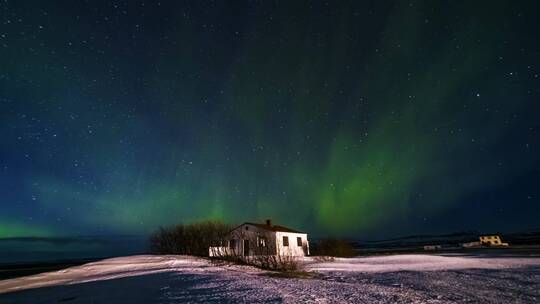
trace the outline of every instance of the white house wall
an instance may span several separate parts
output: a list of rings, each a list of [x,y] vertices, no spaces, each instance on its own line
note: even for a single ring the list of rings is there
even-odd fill
[[[272,231],[249,224],[244,224],[231,232],[231,238],[236,240],[235,248],[232,250],[234,255],[244,255],[244,240],[249,240],[249,247],[250,245],[249,255],[272,255],[277,253],[281,255],[294,256],[303,256],[309,254],[309,245],[306,233],[277,232]],[[258,247],[258,237],[262,236],[267,238],[267,247]],[[287,236],[289,239],[289,246],[283,246],[283,236]],[[302,246],[297,246],[297,237],[302,238]],[[246,231],[245,227],[249,227]]]
[[[293,256],[300,256],[309,255],[309,243],[307,238],[307,234],[286,232],[276,232],[276,241],[278,250],[280,255]],[[284,246],[283,241],[283,236],[287,236],[289,240],[289,246]],[[297,246],[297,237],[300,237],[302,240],[302,246]]]

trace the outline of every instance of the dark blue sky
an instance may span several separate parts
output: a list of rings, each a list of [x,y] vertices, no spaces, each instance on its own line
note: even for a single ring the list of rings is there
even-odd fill
[[[234,222],[272,219],[276,222],[321,235],[380,237],[421,233],[442,233],[462,230],[517,231],[538,227],[540,166],[540,70],[539,5],[534,1],[343,1],[106,1],[5,1],[0,4],[0,237],[108,234],[145,234],[162,225],[213,218]]]

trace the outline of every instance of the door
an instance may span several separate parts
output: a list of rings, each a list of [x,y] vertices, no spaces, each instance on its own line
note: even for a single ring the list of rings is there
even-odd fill
[[[243,247],[244,252],[244,256],[248,256],[249,254],[249,240],[244,240]]]

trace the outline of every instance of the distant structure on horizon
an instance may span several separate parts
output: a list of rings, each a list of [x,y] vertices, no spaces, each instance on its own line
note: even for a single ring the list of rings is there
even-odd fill
[[[461,244],[461,247],[466,248],[478,248],[482,246],[482,245],[480,241],[475,241],[473,242],[466,242]]]
[[[427,251],[440,250],[442,249],[442,245],[424,245],[423,248]]]
[[[309,255],[309,242],[306,233],[282,226],[276,225],[272,225],[272,221],[268,219],[264,224],[246,222],[240,225],[229,232],[226,246],[209,247],[209,257],[224,256],[247,256],[268,255],[291,256],[305,256]]]
[[[501,237],[498,235],[482,235],[484,236],[479,236],[480,243],[485,246],[509,246],[509,244],[504,242],[502,242]]]

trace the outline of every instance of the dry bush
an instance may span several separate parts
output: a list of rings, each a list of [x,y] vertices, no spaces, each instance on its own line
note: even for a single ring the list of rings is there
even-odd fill
[[[265,233],[267,234],[259,234],[258,237],[264,237],[267,242],[265,247],[254,247],[254,256],[244,256],[243,258],[247,260],[249,264],[265,270],[284,272],[294,272],[301,271],[303,267],[302,259],[291,254],[278,254],[282,251],[280,247],[276,245],[275,239],[271,234]]]
[[[175,254],[201,256],[208,256],[208,248],[211,246],[218,246],[225,242],[228,233],[232,227],[231,225],[216,221],[205,221],[186,225],[180,224],[169,227],[161,227],[154,233],[150,236],[150,248],[152,253],[159,254]]]
[[[345,240],[332,238],[328,238],[326,239],[322,239],[312,243],[310,251],[312,256],[317,256],[323,259],[333,257],[352,257],[357,255],[355,250],[351,243]]]
[[[303,265],[302,261],[298,258],[293,256],[285,255],[259,255],[255,256],[249,256],[242,258],[247,261],[247,264],[266,270],[285,272],[295,272],[303,270]]]
[[[297,258],[292,256],[280,255],[277,258],[277,262],[272,270],[280,271],[285,272],[295,272],[299,271],[303,269],[303,263]]]

